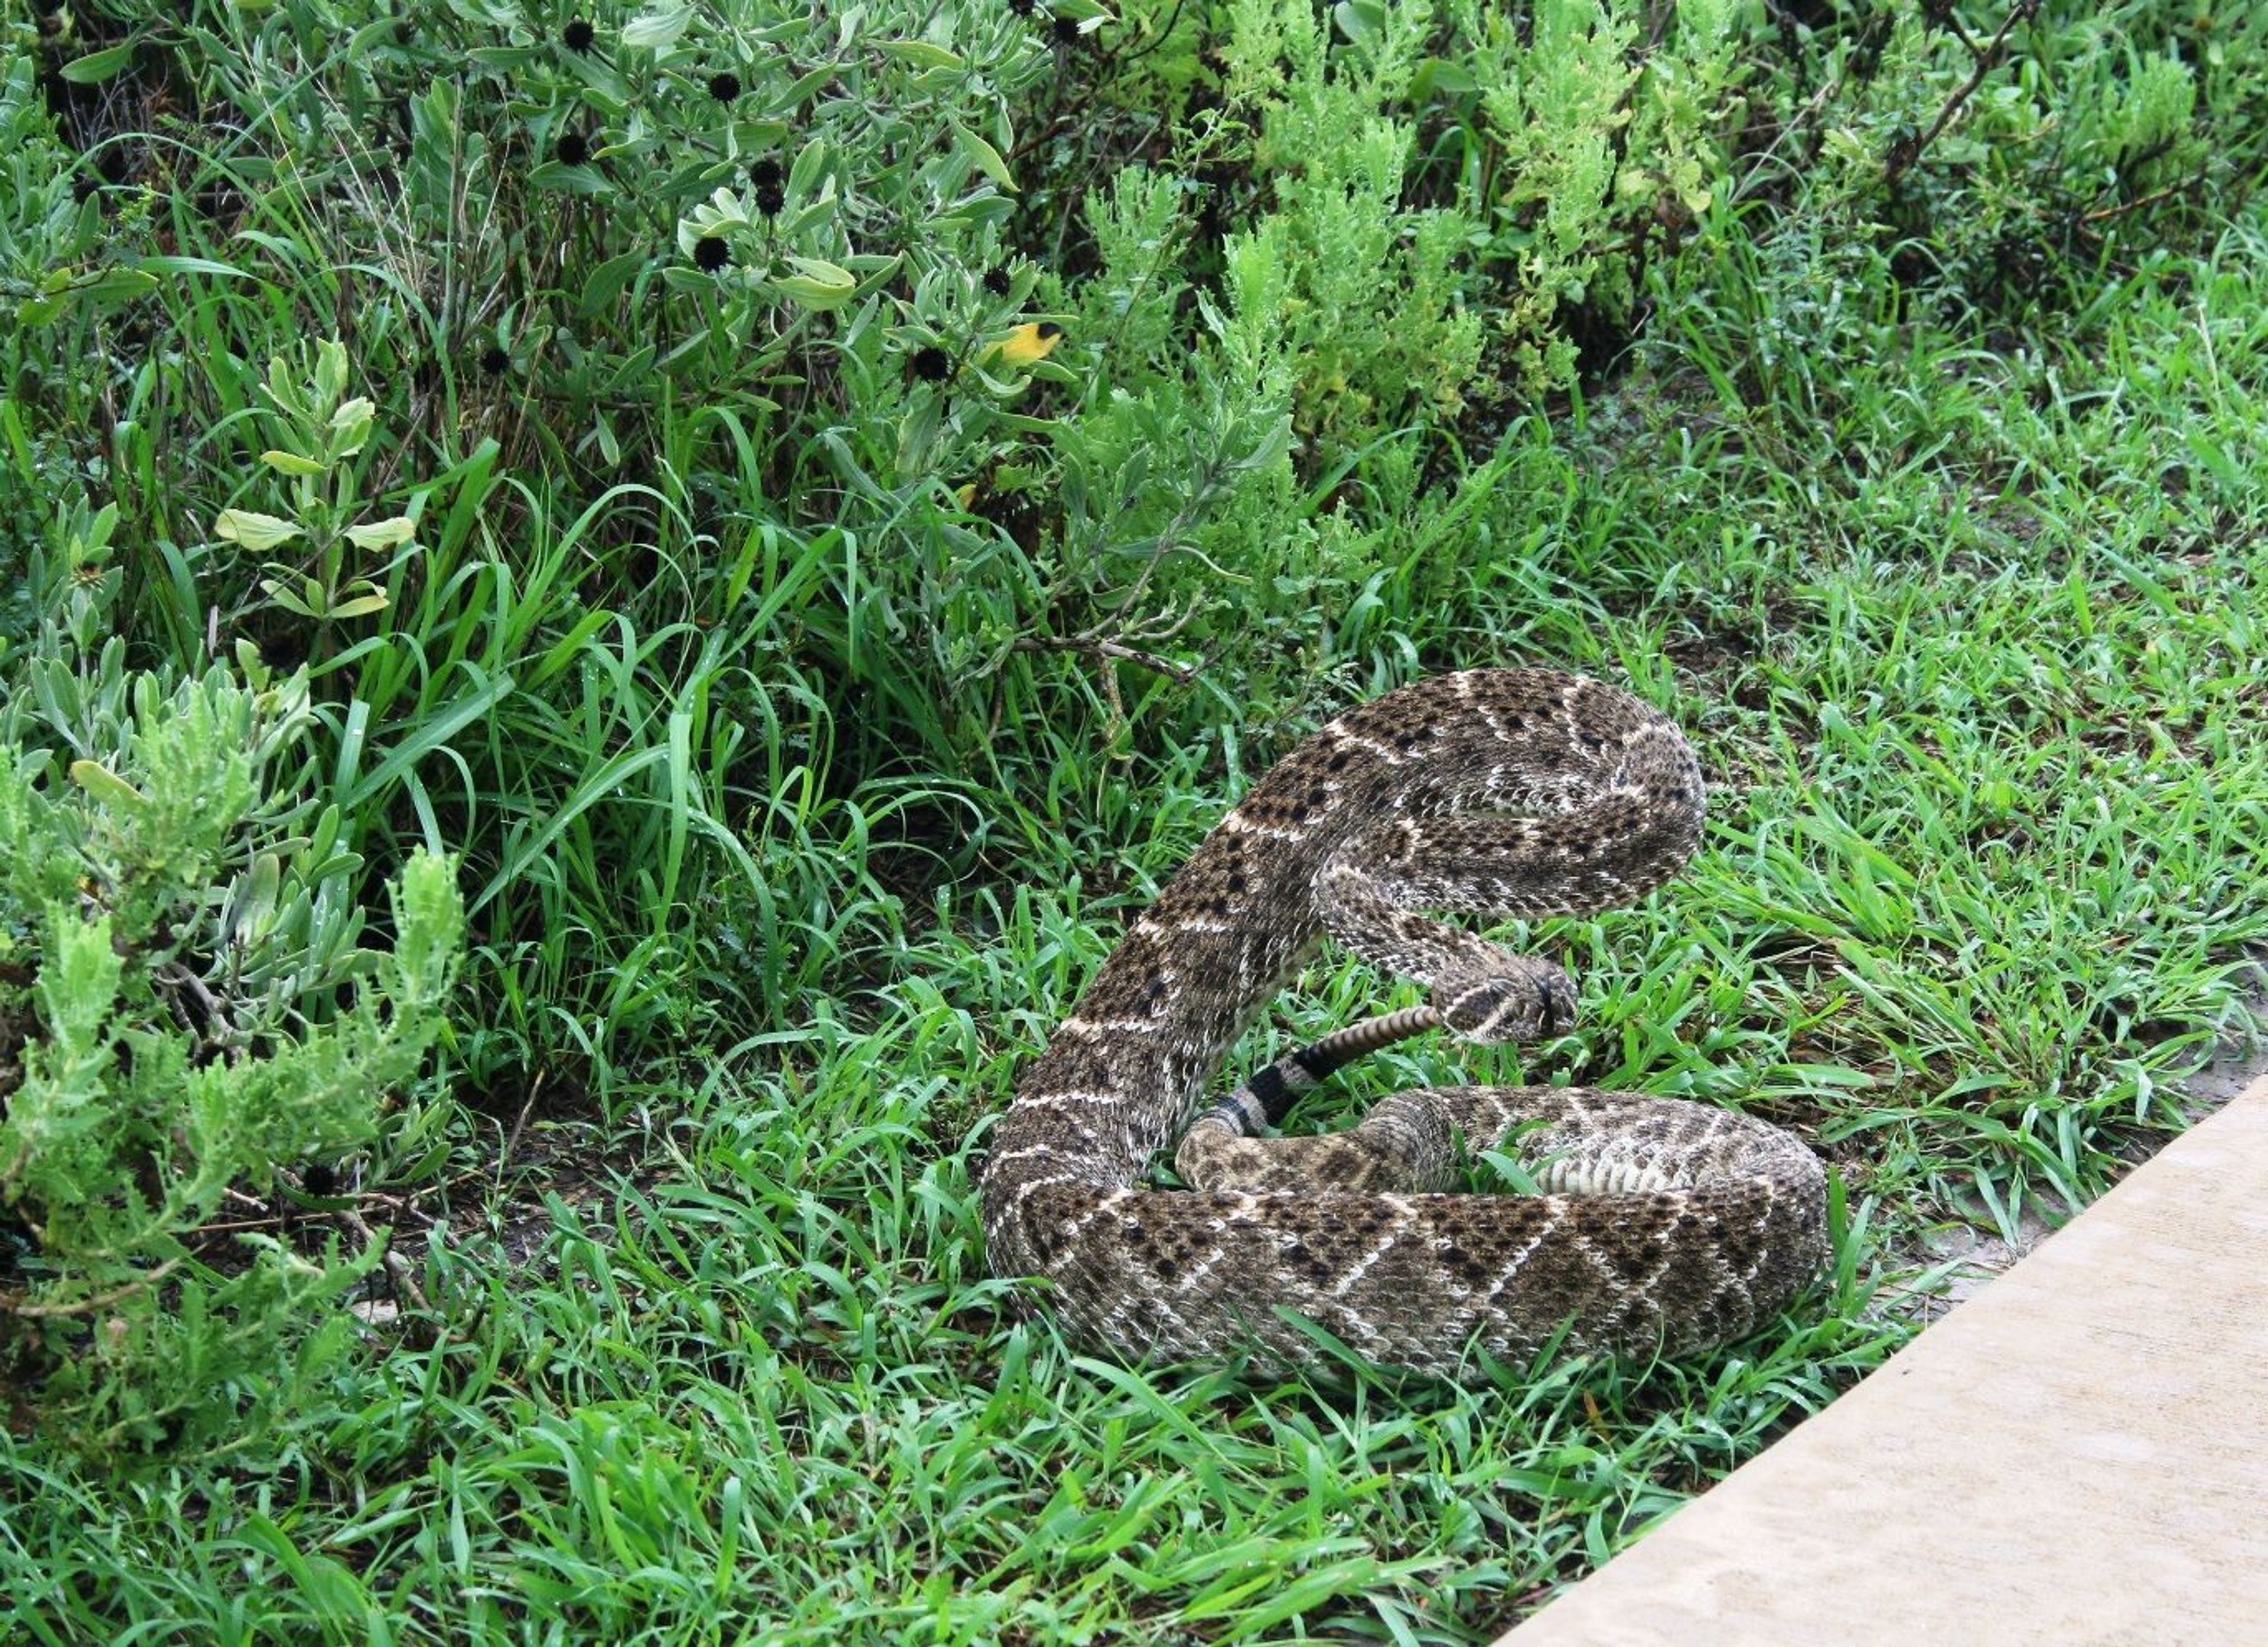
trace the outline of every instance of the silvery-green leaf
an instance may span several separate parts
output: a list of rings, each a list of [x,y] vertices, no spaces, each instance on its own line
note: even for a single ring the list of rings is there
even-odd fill
[[[225,541],[238,543],[259,553],[272,550],[300,535],[301,528],[294,522],[259,512],[236,509],[225,509],[215,518],[214,535]]]

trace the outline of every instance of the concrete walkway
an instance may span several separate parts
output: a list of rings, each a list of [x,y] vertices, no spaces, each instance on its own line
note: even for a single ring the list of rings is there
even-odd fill
[[[1832,1405],[1500,1639],[1513,1647],[1766,1647],[1877,1643],[1904,1647],[2268,1647],[2268,1080],[2262,1080],[2141,1166],[2102,1200]]]

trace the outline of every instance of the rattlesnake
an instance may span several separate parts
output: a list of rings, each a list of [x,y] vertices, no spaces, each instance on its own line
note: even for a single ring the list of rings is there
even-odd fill
[[[1296,1091],[1360,1052],[1439,1024],[1475,1041],[1526,1040],[1572,1023],[1572,987],[1556,964],[1513,955],[1418,911],[1519,916],[1586,912],[1636,898],[1675,873],[1698,841],[1705,788],[1690,747],[1671,722],[1629,694],[1578,676],[1493,668],[1430,677],[1352,709],[1294,750],[1229,813],[1127,934],[1021,1081],[979,1172],[983,1230],[995,1274],[1046,1276],[1071,1339],[1126,1358],[1185,1359],[1250,1348],[1268,1365],[1327,1355],[1316,1326],[1374,1363],[1455,1377],[1534,1354],[1565,1326],[1570,1348],[1683,1349],[1740,1335],[1780,1311],[1816,1267],[1824,1248],[1825,1175],[1800,1141],[1757,1119],[1709,1106],[1575,1088],[1447,1088],[1396,1093],[1351,1133],[1312,1139],[1248,1136],[1281,1119]],[[1234,1042],[1325,931],[1379,968],[1425,984],[1432,1003],[1338,1033],[1265,1069],[1191,1126],[1206,1082]],[[1460,1142],[1468,1150],[1502,1148],[1533,1173],[1541,1195],[1453,1194]],[[1153,1155],[1178,1135],[1181,1191],[1140,1185]]]

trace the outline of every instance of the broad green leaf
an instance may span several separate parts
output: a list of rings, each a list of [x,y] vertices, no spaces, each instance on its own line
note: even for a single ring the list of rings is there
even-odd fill
[[[333,404],[343,395],[348,378],[348,360],[342,343],[336,339],[326,339],[318,345],[315,386],[321,403]]]
[[[292,381],[284,357],[277,355],[270,358],[265,387],[266,393],[278,407],[288,412],[305,415],[306,409],[298,387]]]
[[[248,871],[240,880],[225,925],[230,942],[240,943],[256,941],[264,935],[280,899],[281,859],[274,851],[257,853]]]
[[[384,550],[409,542],[416,535],[416,523],[408,516],[395,516],[376,522],[359,524],[347,528],[346,535],[357,547],[366,550]]]
[[[328,448],[334,458],[351,455],[359,451],[366,440],[373,423],[375,409],[372,401],[357,396],[339,405],[331,417]]]
[[[671,45],[683,33],[692,19],[692,9],[681,4],[657,6],[636,18],[622,29],[619,41],[625,48],[660,51]]]
[[[1003,189],[1011,193],[1019,192],[1006,162],[995,146],[980,135],[957,125],[954,129],[955,147],[976,164]]]
[[[1334,19],[1347,40],[1360,49],[1373,50],[1383,30],[1383,8],[1379,0],[1343,0],[1333,8]]]
[[[96,801],[112,804],[144,808],[150,804],[147,797],[133,786],[97,761],[81,758],[71,763],[69,771],[72,781]]]
[[[156,255],[139,259],[138,267],[154,274],[201,274],[241,279],[251,278],[247,272],[233,265],[202,256],[178,255]]]
[[[296,476],[312,476],[325,474],[328,466],[323,462],[297,454],[278,449],[272,449],[261,453],[261,461],[281,473]]]
[[[284,580],[276,579],[262,579],[260,586],[275,603],[299,616],[313,619],[321,616],[313,604],[291,592]],[[316,599],[320,601],[320,588],[315,591]]]
[[[71,296],[99,304],[114,305],[131,301],[155,289],[158,284],[157,277],[139,268],[117,267],[102,270],[85,281],[73,283]]]
[[[302,528],[295,522],[255,511],[225,509],[215,519],[214,534],[224,541],[235,542],[258,553],[272,550],[300,535]]]
[[[57,71],[63,80],[77,85],[94,85],[110,79],[130,63],[138,44],[137,39],[130,38],[124,41],[80,57],[64,65]]]
[[[823,260],[791,255],[786,260],[797,272],[771,282],[779,290],[812,308],[824,310],[835,308],[848,301],[854,295],[858,282],[850,271]]]
[[[876,48],[885,55],[897,60],[926,68],[956,69],[965,66],[965,59],[956,53],[927,41],[917,40],[896,40],[876,42]]]

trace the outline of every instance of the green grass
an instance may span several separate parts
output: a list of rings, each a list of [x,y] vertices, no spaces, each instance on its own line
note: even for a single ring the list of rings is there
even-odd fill
[[[1868,1311],[1868,1281],[1948,1209],[1980,1205],[1999,1223],[2097,1195],[2135,1150],[2180,1125],[2176,1075],[2240,1023],[2244,956],[2268,936],[2257,879],[2268,824],[2260,654],[2244,595],[2268,574],[2249,468],[2260,458],[2259,230],[2240,228],[2182,296],[2137,282],[2108,315],[2101,364],[2073,358],[2044,404],[2004,395],[1999,365],[1926,340],[1905,370],[1944,399],[1854,390],[1852,415],[1878,437],[1758,460],[1737,436],[1745,412],[1641,380],[1524,460],[1570,481],[1491,499],[1496,528],[1550,569],[1548,606],[1514,567],[1466,567],[1454,623],[1382,601],[1374,622],[1432,664],[1522,657],[1628,675],[1677,711],[1703,748],[1718,794],[1708,846],[1689,875],[1639,909],[1530,933],[1586,980],[1587,1023],[1553,1045],[1494,1056],[1432,1045],[1381,1062],[1364,1086],[1467,1073],[1638,1086],[1755,1107],[1815,1135],[1851,1199],[1834,1274],[1771,1333],[1685,1365],[1550,1358],[1471,1393],[1347,1373],[1319,1385],[1255,1382],[1233,1369],[1133,1370],[1075,1355],[984,1272],[967,1183],[969,1140],[1127,917],[1285,738],[1116,766],[1065,729],[1029,729],[1045,784],[970,796],[995,873],[939,890],[859,987],[804,989],[793,1015],[718,1050],[706,1082],[628,1093],[567,1148],[622,1151],[636,1186],[600,1173],[529,1264],[467,1232],[437,1244],[426,1281],[447,1316],[438,1347],[373,1355],[338,1409],[257,1475],[186,1466],[111,1481],[14,1442],[17,1503],[0,1540],[29,1640],[97,1639],[136,1621],[155,1639],[1135,1641],[1482,1640],[1879,1363],[1905,1330]],[[1395,985],[1329,962],[1286,999],[1263,1038],[1314,1031],[1396,999]]]
[[[681,371],[593,389],[482,372],[492,289],[562,302],[605,224],[505,180],[438,230],[360,183],[347,245],[310,193],[266,189],[254,138],[180,144],[188,182],[232,181],[255,203],[222,239],[180,191],[152,204],[166,241],[221,269],[180,271],[131,320],[72,319],[0,397],[0,472],[40,506],[0,521],[2,565],[81,495],[121,504],[118,612],[144,663],[199,657],[209,625],[309,657],[325,727],[306,783],[340,805],[344,843],[380,873],[418,843],[461,850],[475,944],[440,1087],[464,1101],[445,1148],[426,1129],[364,1160],[364,1210],[416,1258],[431,1315],[380,1326],[321,1408],[225,1459],[76,1458],[17,1388],[0,1443],[0,1638],[60,1642],[1482,1643],[1879,1365],[1914,1329],[1881,1283],[1913,1281],[1932,1229],[2058,1219],[2186,1123],[2180,1077],[2250,1024],[2246,993],[2268,944],[2268,210],[2232,198],[2211,235],[2058,270],[2073,307],[1976,311],[1899,285],[1886,255],[1838,265],[1832,292],[1786,272],[1803,206],[1727,208],[1649,276],[1654,319],[1631,355],[1546,411],[1418,416],[1285,469],[1172,477],[1173,522],[1114,514],[1111,418],[1155,417],[1170,456],[1251,410],[1151,374],[1134,412],[1113,405],[1104,350],[1027,411],[1085,417],[1086,503],[1036,528],[1115,555],[1133,537],[1175,538],[1152,592],[1199,611],[1161,650],[1190,680],[1014,641],[1080,631],[1123,580],[952,506],[936,477],[878,484],[873,426],[821,404],[806,432],[729,371],[734,336],[713,311],[569,303],[583,346],[633,359],[670,315]],[[1548,1355],[1469,1392],[1344,1369],[1282,1382],[1234,1366],[1131,1370],[1066,1348],[1039,1296],[988,1277],[968,1178],[990,1118],[1121,929],[1256,774],[1335,709],[1430,669],[1521,661],[1628,680],[1689,729],[1713,785],[1711,831],[1690,873],[1638,908],[1506,932],[1570,965],[1585,1018],[1550,1045],[1492,1052],[1425,1041],[1366,1064],[1300,1119],[1335,1126],[1391,1087],[1426,1080],[1580,1081],[1739,1105],[1805,1133],[1837,1175],[1832,1270],[1769,1331],[1677,1364]],[[261,507],[253,372],[346,314],[392,442],[364,461],[364,495],[421,514],[422,558],[394,571],[385,625],[300,635],[204,527],[218,507]],[[1286,993],[1241,1060],[1410,1001],[1410,986],[1328,956]],[[0,606],[11,640],[54,639],[58,593]],[[1061,244],[1081,151],[1049,174]]]

